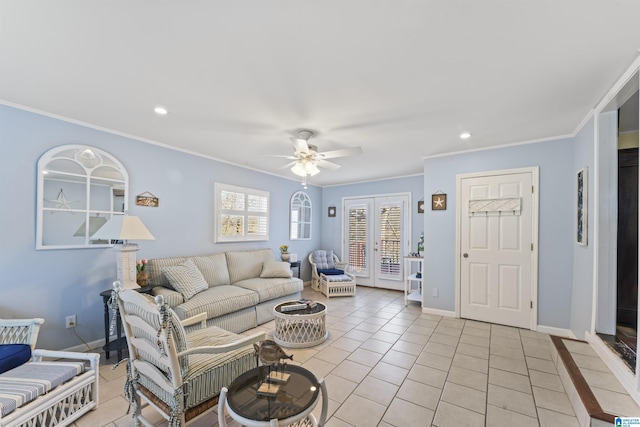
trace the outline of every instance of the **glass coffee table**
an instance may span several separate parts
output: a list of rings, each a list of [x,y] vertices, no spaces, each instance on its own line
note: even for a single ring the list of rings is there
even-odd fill
[[[325,317],[327,309],[325,305],[317,301],[314,307],[291,311],[283,311],[282,308],[299,302],[295,301],[288,301],[279,304],[274,307],[275,323],[275,329],[273,338],[276,343],[283,346],[291,348],[298,348],[315,346],[320,344],[326,340],[328,336],[328,331],[326,327]]]
[[[261,366],[253,369],[239,376],[228,388],[225,406],[232,419],[244,425],[263,425],[268,426],[271,420],[277,419],[281,425],[288,425],[307,418],[319,401],[321,387],[323,392],[323,400],[326,400],[326,389],[323,381],[319,381],[310,371],[299,366],[286,364],[284,370],[285,374],[289,374],[287,382],[277,382],[269,383],[277,386],[277,391],[268,396],[257,392],[270,372],[269,367]],[[323,401],[323,417],[326,417],[326,409]]]

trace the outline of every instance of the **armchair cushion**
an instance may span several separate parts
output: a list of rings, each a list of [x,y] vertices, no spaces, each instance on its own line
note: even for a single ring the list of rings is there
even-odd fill
[[[187,259],[184,263],[168,267],[163,267],[162,270],[164,274],[173,288],[184,296],[185,300],[188,300],[196,294],[209,288],[207,283],[202,274],[191,259]]]
[[[328,276],[331,275],[342,275],[344,274],[344,270],[333,268],[331,269],[319,269],[317,270],[318,274],[323,274]]]
[[[31,348],[29,344],[0,344],[0,373],[5,372],[21,365],[30,360],[31,356]]]
[[[317,269],[324,269],[322,270],[330,269],[334,268],[333,250],[317,250],[313,252],[314,261]]]

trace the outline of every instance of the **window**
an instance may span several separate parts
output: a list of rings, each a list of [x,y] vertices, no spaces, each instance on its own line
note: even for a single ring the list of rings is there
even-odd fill
[[[215,190],[216,222],[215,242],[251,241],[268,240],[269,222],[269,192],[223,184],[215,183]]]

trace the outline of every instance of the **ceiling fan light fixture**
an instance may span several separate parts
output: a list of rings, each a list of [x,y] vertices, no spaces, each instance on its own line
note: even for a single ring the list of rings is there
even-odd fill
[[[313,160],[305,159],[300,159],[291,169],[292,172],[299,176],[305,177],[308,176],[313,176],[321,172]]]
[[[305,169],[303,164],[299,160],[291,169],[291,171],[295,174],[299,176],[305,177],[306,175]]]
[[[305,163],[304,168],[306,175],[313,176],[319,173],[320,171],[315,162],[307,160]]]

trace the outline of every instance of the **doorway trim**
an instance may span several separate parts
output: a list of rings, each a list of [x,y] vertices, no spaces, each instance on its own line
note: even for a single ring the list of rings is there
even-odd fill
[[[461,205],[462,192],[461,187],[463,179],[484,177],[500,175],[508,175],[522,173],[531,173],[533,186],[532,193],[532,240],[534,247],[532,253],[531,276],[531,293],[530,297],[534,308],[531,312],[530,327],[531,330],[537,330],[537,319],[538,303],[537,299],[538,291],[538,258],[539,236],[539,166],[531,167],[501,170],[479,172],[466,174],[460,174],[456,176],[456,225],[455,284],[456,288],[455,307],[455,316],[460,319],[461,309],[461,240],[461,220],[462,216],[465,212]]]
[[[595,177],[594,195],[595,205],[600,208],[595,209],[594,228],[593,273],[591,322],[590,331],[585,331],[585,337],[635,401],[640,404],[640,358],[636,359],[635,372],[631,372],[612,351],[596,334],[600,332],[606,333],[615,330],[615,316],[616,274],[613,267],[617,245],[617,219],[617,197],[611,201],[610,193],[617,192],[617,174],[613,178],[612,170],[617,164],[617,110],[636,91],[640,88],[640,59],[638,57],[594,109],[594,145],[593,150]]]

